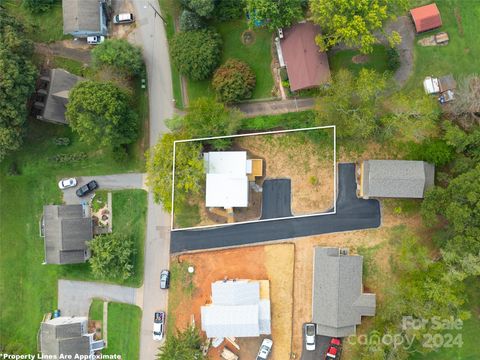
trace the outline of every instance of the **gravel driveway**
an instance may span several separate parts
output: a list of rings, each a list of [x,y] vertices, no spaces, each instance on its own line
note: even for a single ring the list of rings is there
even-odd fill
[[[58,306],[63,316],[88,316],[90,306],[92,299],[97,298],[105,300],[131,304],[136,306],[137,293],[137,289],[129,287],[108,284],[96,282],[90,282],[66,280],[58,280]]]

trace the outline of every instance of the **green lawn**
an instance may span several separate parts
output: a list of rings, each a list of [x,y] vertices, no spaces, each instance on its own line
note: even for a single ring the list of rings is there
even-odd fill
[[[270,32],[265,29],[255,29],[255,42],[250,45],[244,45],[241,40],[241,36],[244,31],[248,29],[247,21],[241,20],[232,21],[214,24],[216,28],[223,38],[222,63],[231,58],[236,58],[246,62],[252,69],[256,76],[256,87],[253,93],[252,99],[272,98],[271,92],[274,85],[270,67],[272,58],[271,55],[271,48],[272,36]],[[212,79],[208,79],[203,81],[188,81],[188,93],[190,101],[202,96],[214,96],[214,92],[210,85]]]
[[[332,55],[329,54],[329,63],[331,71],[335,72],[342,68],[346,68],[356,74],[363,68],[376,70],[377,72],[384,73],[387,69],[387,55],[385,46],[381,45],[375,45],[372,53],[368,55],[368,60],[363,63],[357,64],[352,61],[352,57],[362,54],[357,50],[344,50],[336,52]]]
[[[113,160],[110,151],[81,143],[68,127],[30,120],[26,130],[27,137],[21,150],[5,159],[0,165],[0,260],[0,336],[0,344],[6,346],[5,350],[15,352],[32,352],[36,350],[36,336],[43,314],[57,308],[57,278],[68,275],[66,268],[52,265],[42,265],[44,258],[44,249],[43,240],[39,235],[38,225],[44,204],[61,203],[61,194],[57,187],[58,179],[65,176],[108,174],[132,171],[143,171],[143,161],[132,157],[120,163]],[[58,152],[65,153],[85,152],[88,156],[87,160],[76,163],[57,164],[48,159]],[[122,194],[116,205],[132,211],[132,204],[146,201],[146,193],[141,192],[133,194],[137,202],[130,201]],[[53,137],[69,137],[72,143],[66,147],[59,147],[53,143]],[[21,175],[13,176],[7,175],[8,170],[14,161]],[[127,221],[127,212],[124,218],[119,214],[114,221]],[[138,268],[143,260],[139,259]]]
[[[20,0],[4,0],[0,2],[7,10],[11,14],[18,18],[24,25],[29,37],[35,42],[42,42],[46,43],[69,38],[69,35],[63,35],[62,1],[58,1],[51,9],[43,13],[32,14],[20,4],[23,2]]]
[[[121,359],[132,360],[139,359],[140,326],[141,324],[142,310],[138,307],[133,305],[110,302],[108,306],[107,339],[107,348],[101,351],[103,355],[121,355]]]
[[[104,301],[99,299],[94,299],[91,304],[90,306],[89,313],[89,318],[90,320],[94,320],[103,321],[103,307]]]
[[[61,68],[66,70],[71,73],[81,77],[90,78],[94,75],[94,71],[89,67],[78,61],[71,59],[58,56],[54,56],[51,66],[53,68]]]
[[[473,73],[479,73],[480,69],[480,41],[478,41],[480,9],[480,1],[464,0],[437,0],[436,3],[439,8],[442,18],[443,26],[437,30],[420,35],[415,37],[415,41],[422,38],[436,33],[442,31],[446,31],[449,35],[450,40],[448,46],[430,47],[422,47],[415,43],[415,66],[414,71],[406,86],[406,90],[409,91],[415,88],[422,88],[422,84],[424,77],[429,75],[440,76],[451,73],[457,78],[460,76]]]

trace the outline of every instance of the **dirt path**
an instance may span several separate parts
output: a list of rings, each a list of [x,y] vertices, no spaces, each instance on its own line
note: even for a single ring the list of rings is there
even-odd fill
[[[49,44],[39,43],[35,43],[35,50],[39,53],[48,56],[46,57],[58,56],[67,58],[81,62],[85,64],[90,64],[91,61],[90,48],[85,44],[76,43],[74,40],[65,40]]]

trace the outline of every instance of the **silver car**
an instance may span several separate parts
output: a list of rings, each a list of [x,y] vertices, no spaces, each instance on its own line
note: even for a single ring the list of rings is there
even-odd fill
[[[315,324],[311,323],[308,323],[304,325],[305,340],[305,346],[307,351],[314,351],[316,347],[315,341],[316,329]]]
[[[59,188],[59,189],[63,190],[68,188],[75,187],[77,184],[77,180],[74,178],[63,178],[65,179],[61,179],[58,184]]]

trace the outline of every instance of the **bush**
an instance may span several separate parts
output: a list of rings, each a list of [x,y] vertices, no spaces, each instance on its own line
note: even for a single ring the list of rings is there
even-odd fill
[[[40,12],[44,12],[50,9],[51,7],[55,2],[55,0],[22,0],[22,5],[31,12],[36,13]]]
[[[117,145],[119,146],[115,146],[112,151],[114,161],[118,162],[116,163],[121,163],[126,161],[128,158],[128,153],[127,149],[125,145]]]
[[[215,0],[181,0],[182,5],[187,8],[199,15],[199,16],[207,18],[210,18],[213,11],[214,11],[215,5]]]
[[[439,139],[428,139],[420,143],[408,142],[406,145],[408,149],[407,158],[411,160],[420,160],[428,162],[436,165],[437,166],[443,166],[447,164],[454,159],[454,149],[443,140]]]
[[[387,57],[387,69],[393,72],[397,70],[399,68],[400,64],[400,59],[398,51],[394,48],[390,47],[392,48],[388,48],[386,53]]]
[[[17,176],[21,174],[18,168],[18,166],[16,162],[14,161],[8,166],[7,175],[10,176]]]
[[[170,50],[173,63],[179,72],[194,80],[203,80],[209,77],[217,67],[220,61],[222,39],[219,34],[211,30],[200,30],[176,33],[172,40]]]
[[[66,137],[58,137],[53,139],[54,144],[58,146],[66,146],[70,145],[70,139]]]
[[[217,4],[214,10],[214,14],[213,15],[216,20],[221,21],[226,21],[238,19],[242,17],[245,13],[246,4],[245,0],[220,0]]]
[[[216,70],[213,78],[212,85],[217,94],[218,98],[222,101],[228,103],[236,102],[240,100],[251,98],[255,87],[256,82],[255,75],[249,66],[245,63],[236,59],[229,59],[226,63]]]
[[[76,163],[87,159],[88,155],[84,152],[79,152],[77,153],[73,153],[67,154],[63,153],[57,154],[49,158],[50,161],[60,164],[72,163]]]
[[[206,25],[204,20],[197,14],[191,11],[187,10],[183,10],[182,14],[181,14],[179,22],[180,24],[180,30],[183,31],[189,31],[198,30],[204,28]]]
[[[140,76],[144,71],[144,64],[142,54],[140,48],[132,45],[127,40],[119,39],[108,39],[94,48],[91,52],[93,65],[97,68],[104,66],[110,66],[115,70],[124,75],[133,76]]]
[[[280,68],[280,75],[281,81],[288,81],[288,75],[287,71],[285,67],[281,67],[283,68]]]

